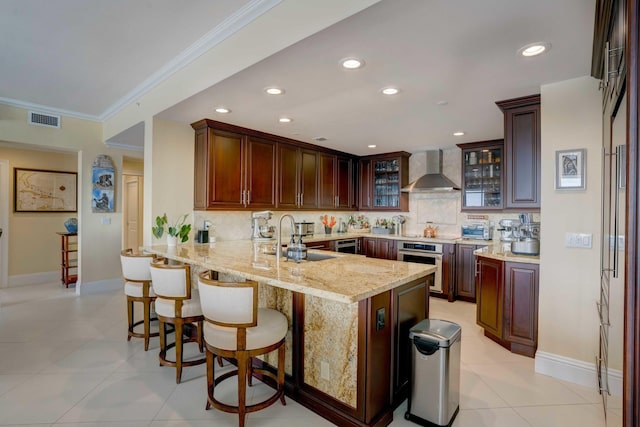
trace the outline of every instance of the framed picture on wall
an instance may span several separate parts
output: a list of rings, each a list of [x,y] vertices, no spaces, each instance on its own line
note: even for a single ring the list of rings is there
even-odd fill
[[[34,169],[14,168],[14,212],[77,212],[77,173],[60,171]]]
[[[556,165],[555,190],[582,190],[586,189],[586,149],[574,149],[572,150],[562,150],[556,151]]]
[[[115,206],[114,207],[115,195],[114,191],[115,185],[115,170],[111,159],[106,155],[98,155],[94,161],[92,169],[92,212],[99,213],[114,212]]]

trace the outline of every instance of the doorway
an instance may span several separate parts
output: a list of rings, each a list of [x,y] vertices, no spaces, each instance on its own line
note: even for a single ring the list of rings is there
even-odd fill
[[[131,248],[135,250],[141,246],[143,237],[142,235],[143,213],[143,187],[143,175],[123,174],[123,212],[122,249]]]

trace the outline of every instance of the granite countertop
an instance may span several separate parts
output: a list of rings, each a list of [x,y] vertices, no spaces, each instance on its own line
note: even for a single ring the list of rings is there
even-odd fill
[[[502,261],[535,264],[540,264],[540,260],[539,255],[529,255],[513,254],[510,250],[510,243],[496,243],[473,251],[475,255],[495,259]]]
[[[234,274],[273,286],[344,303],[352,303],[360,301],[428,275],[437,269],[431,265],[370,258],[358,255],[312,250],[308,250],[309,254],[318,254],[334,257],[320,261],[304,261],[300,263],[286,261],[284,257],[277,261],[276,256],[263,253],[263,248],[273,246],[263,242],[253,242],[249,240],[221,241],[209,244],[188,243],[170,249],[165,245],[142,247],[145,251],[161,255],[174,260],[196,265],[224,273]],[[315,241],[327,240],[319,238]]]

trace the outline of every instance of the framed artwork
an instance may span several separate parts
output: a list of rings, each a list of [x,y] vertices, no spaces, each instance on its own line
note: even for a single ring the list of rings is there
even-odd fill
[[[556,151],[556,165],[555,190],[582,190],[586,189],[586,149],[574,149],[572,150],[564,150]]]
[[[34,169],[14,168],[14,212],[77,212],[77,173],[60,171]]]
[[[114,212],[114,204],[115,196],[114,192],[115,172],[111,159],[105,155],[98,155],[93,163],[92,172],[92,212],[96,213],[110,212]]]

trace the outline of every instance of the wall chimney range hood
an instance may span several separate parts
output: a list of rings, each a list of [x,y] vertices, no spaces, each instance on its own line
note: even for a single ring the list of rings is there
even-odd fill
[[[438,149],[439,150],[430,150],[426,152],[426,174],[401,189],[402,192],[426,193],[427,192],[443,192],[458,191],[461,189],[457,185],[444,175],[442,173],[442,163],[443,155],[442,150]]]

